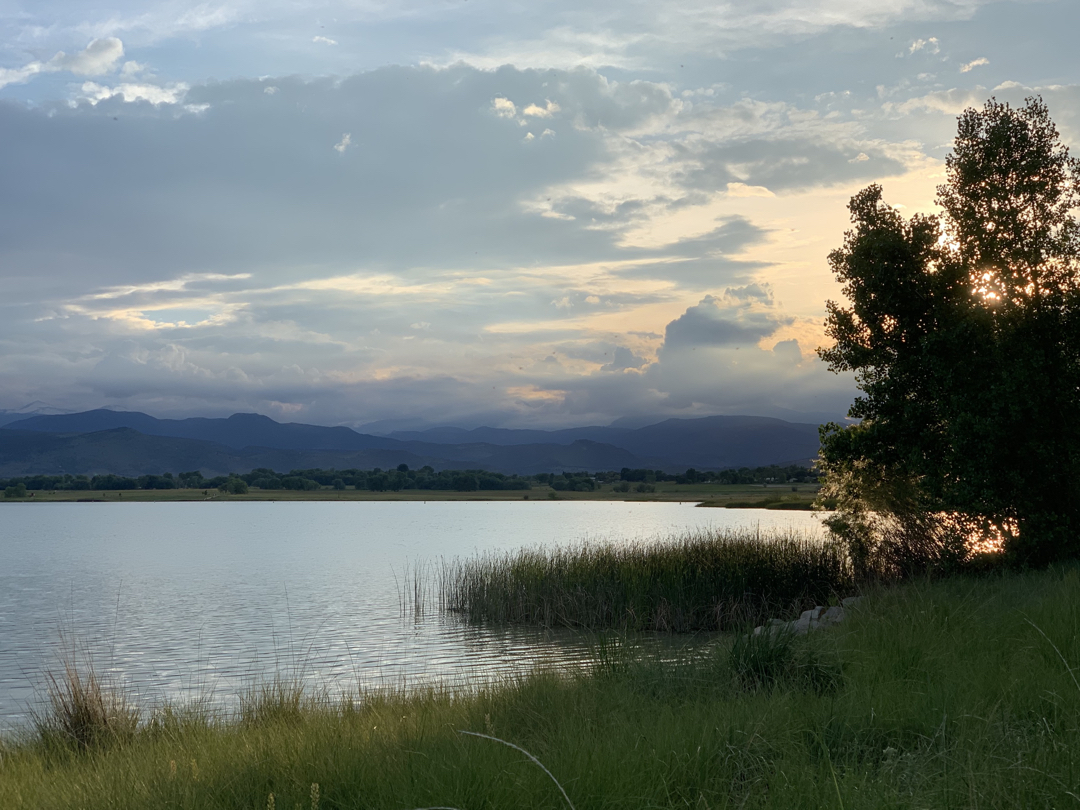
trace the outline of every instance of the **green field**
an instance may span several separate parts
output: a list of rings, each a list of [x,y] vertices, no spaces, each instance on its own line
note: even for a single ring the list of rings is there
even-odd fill
[[[594,668],[587,675],[547,672],[462,695],[436,690],[404,695],[365,695],[343,702],[299,695],[286,683],[251,695],[236,717],[144,707],[137,731],[123,724],[83,746],[67,741],[57,728],[8,742],[0,750],[0,808],[82,808],[86,810],[323,808],[575,808],[581,810],[624,808],[859,808],[1071,808],[1080,801],[1080,572],[1075,564],[1039,573],[990,575],[869,590],[847,623],[804,639],[749,645],[738,636],[716,637],[708,654],[659,659],[636,649],[633,638],[610,636],[597,641]],[[530,752],[551,776],[518,750],[464,731],[500,738]]]
[[[477,501],[566,500],[606,500],[680,502],[700,502],[702,506],[724,506],[729,503],[777,508],[808,508],[816,494],[817,484],[755,485],[685,484],[663,482],[654,484],[655,493],[616,492],[609,483],[592,492],[556,492],[547,486],[537,486],[527,491],[520,490],[459,492],[450,490],[409,490],[377,492],[349,489],[340,491],[327,488],[312,491],[260,490],[253,488],[243,495],[225,495],[214,489],[130,490],[121,491],[59,490],[29,492],[26,498],[3,498],[0,502],[122,502],[177,501],[432,501],[454,500]]]

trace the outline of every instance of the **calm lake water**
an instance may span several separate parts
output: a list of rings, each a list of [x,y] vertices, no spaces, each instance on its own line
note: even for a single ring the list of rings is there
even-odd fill
[[[338,692],[374,685],[417,685],[433,681],[468,683],[521,671],[538,664],[574,664],[589,655],[589,641],[575,634],[482,628],[437,613],[415,620],[403,617],[399,592],[404,575],[416,563],[535,545],[566,544],[585,539],[638,540],[712,526],[796,527],[820,530],[812,513],[694,508],[692,504],[573,502],[421,502],[244,503],[6,504],[0,507],[0,727],[18,726],[39,694],[44,668],[54,665],[63,643],[91,652],[96,667],[122,684],[142,704],[206,696],[227,705],[245,688],[276,673],[302,676],[308,683]]]

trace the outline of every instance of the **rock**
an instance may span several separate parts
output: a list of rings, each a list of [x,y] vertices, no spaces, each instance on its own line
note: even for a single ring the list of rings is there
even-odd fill
[[[753,632],[753,636],[759,636],[765,633],[780,633],[792,631],[794,623],[779,619],[772,618],[767,621],[766,625],[756,627]]]
[[[834,606],[825,611],[825,612],[821,618],[821,623],[833,624],[842,622],[844,618],[844,607]]]
[[[755,628],[753,632],[753,636],[759,636],[767,632],[792,632],[799,635],[804,635],[815,629],[823,629],[841,623],[845,617],[845,610],[858,604],[861,597],[853,596],[843,599],[840,606],[825,607],[820,605],[802,612],[798,620],[790,622],[779,619],[769,619],[766,624]]]

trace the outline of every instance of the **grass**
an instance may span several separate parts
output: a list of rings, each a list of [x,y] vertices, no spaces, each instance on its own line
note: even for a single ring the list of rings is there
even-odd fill
[[[0,807],[132,810],[146,808],[387,808],[563,808],[784,808],[1070,808],[1080,801],[1080,567],[1070,566],[1038,573],[1006,574],[910,584],[867,592],[857,611],[840,628],[789,641],[787,648],[751,651],[723,638],[706,654],[666,660],[642,654],[630,638],[608,637],[589,675],[540,674],[463,694],[435,689],[408,694],[373,694],[346,701],[310,698],[295,712],[266,712],[241,721],[234,717],[186,718],[180,714],[142,724],[132,737],[103,739],[88,747],[48,747],[32,736],[5,743],[0,752]]]
[[[849,594],[853,586],[846,554],[836,545],[797,531],[716,530],[691,533],[671,539],[629,544],[587,543],[569,547],[527,549],[444,563],[438,595],[441,607],[475,621],[598,630],[617,629],[687,632],[725,630],[832,601]]]
[[[802,510],[809,511],[813,509],[814,499],[814,494],[805,494],[788,497],[767,495],[758,498],[742,499],[735,497],[725,500],[712,500],[704,502],[698,505],[705,507],[746,508],[776,509],[783,510]]]
[[[73,648],[66,653],[59,672],[52,671],[46,674],[46,708],[32,714],[33,726],[38,737],[47,748],[75,746],[84,749],[103,742],[120,740],[133,736],[139,724],[139,710],[127,701],[122,690],[101,678],[90,656],[82,656]]]

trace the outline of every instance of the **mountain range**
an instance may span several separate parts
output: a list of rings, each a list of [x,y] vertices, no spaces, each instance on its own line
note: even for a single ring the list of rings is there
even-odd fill
[[[810,462],[818,452],[817,426],[766,417],[722,416],[666,420],[639,428],[593,426],[551,431],[441,427],[420,431],[399,431],[383,436],[361,433],[349,428],[278,422],[260,414],[235,414],[227,418],[159,419],[141,412],[95,410],[78,413],[42,413],[13,420],[0,427],[0,475],[112,473],[126,475],[199,470],[208,475],[247,471],[261,466],[282,471],[307,468],[388,468],[404,463],[417,467],[486,469],[506,473],[530,474],[539,472],[616,470],[625,467],[676,471]]]

